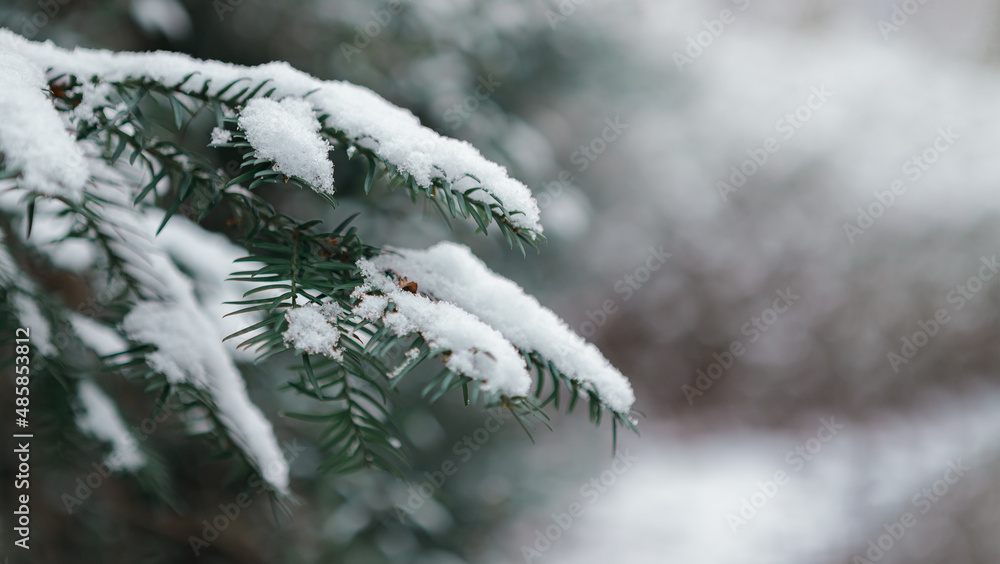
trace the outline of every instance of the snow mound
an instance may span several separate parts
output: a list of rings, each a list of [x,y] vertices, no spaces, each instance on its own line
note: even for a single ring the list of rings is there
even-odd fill
[[[444,357],[444,364],[451,370],[482,382],[483,389],[513,396],[525,396],[530,388],[531,380],[524,360],[513,346],[495,329],[453,304],[430,299],[403,289],[394,282],[375,261],[363,259],[357,262],[366,282],[354,291],[353,297],[361,299],[352,312],[371,321],[380,320],[393,330],[396,335],[419,333],[432,349],[445,349],[451,352]],[[390,301],[395,310],[389,309]]]
[[[129,346],[125,340],[112,329],[86,316],[74,312],[69,318],[70,323],[73,330],[85,345],[101,356],[105,356],[119,353],[128,350]]]
[[[231,142],[232,138],[232,133],[229,131],[218,127],[214,127],[211,133],[210,146],[222,145]]]
[[[204,315],[181,304],[162,302],[143,302],[136,305],[123,321],[123,327],[131,339],[152,344],[159,350],[146,355],[148,365],[162,373],[173,383],[184,382],[208,393],[216,405],[220,419],[241,449],[267,482],[281,492],[287,492],[289,484],[288,465],[278,445],[271,425],[256,406],[249,399],[244,381],[222,343],[214,338],[205,338],[213,335],[213,329]]]
[[[264,97],[250,100],[240,114],[238,124],[255,150],[255,156],[273,161],[277,170],[288,176],[296,176],[308,182],[322,193],[333,194],[333,166],[327,155],[330,150],[330,144],[319,133],[321,125],[314,115],[309,103],[301,99],[287,98],[278,102]]]
[[[338,360],[343,358],[343,352],[336,348],[340,337],[340,332],[334,324],[337,317],[344,312],[337,304],[331,302],[323,305],[310,304],[287,311],[285,315],[289,327],[283,334],[285,342],[295,347],[297,350],[311,354],[321,354]]]
[[[526,351],[536,351],[551,362],[568,377],[583,384],[591,384],[603,402],[616,412],[627,413],[636,399],[630,383],[600,352],[594,345],[585,341],[552,311],[544,307],[515,283],[494,273],[465,246],[449,242],[442,242],[426,250],[396,250],[399,255],[385,254],[371,260],[378,271],[391,270],[417,284],[419,291],[453,304],[477,318],[497,331],[514,346]]]
[[[171,383],[186,383],[208,394],[217,408],[220,421],[248,459],[272,487],[283,493],[289,492],[289,470],[270,423],[250,400],[245,383],[234,362],[233,354],[222,341],[223,329],[219,322],[219,294],[216,286],[221,284],[221,271],[233,261],[223,237],[211,238],[193,223],[171,221],[158,238],[152,237],[160,218],[158,212],[147,215],[124,211],[119,223],[126,224],[134,234],[129,244],[137,245],[139,237],[145,235],[151,247],[134,251],[137,255],[128,267],[131,274],[143,281],[143,286],[155,289],[155,294],[136,304],[122,322],[122,329],[131,340],[155,345],[158,349],[146,355],[147,364],[164,375]],[[174,260],[199,276],[193,281],[181,272]],[[178,253],[178,247],[202,250],[201,260],[193,254]],[[189,238],[200,241],[197,246],[186,247],[180,244]],[[171,236],[167,234],[172,225],[177,228]],[[121,247],[118,252],[127,253],[127,247]]]
[[[78,388],[78,395],[82,410],[76,418],[77,425],[83,431],[98,439],[112,444],[112,451],[104,462],[112,471],[119,470],[135,471],[145,466],[146,460],[140,450],[135,438],[128,430],[110,399],[91,381],[80,381]]]
[[[49,87],[38,63],[4,48],[4,37],[11,33],[0,29],[0,131],[0,148],[7,167],[22,172],[22,187],[47,195],[78,201],[89,176],[82,151],[69,134],[58,112],[42,91]]]

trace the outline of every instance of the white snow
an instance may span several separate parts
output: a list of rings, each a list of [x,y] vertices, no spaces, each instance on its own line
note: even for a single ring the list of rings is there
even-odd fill
[[[184,382],[209,393],[216,405],[220,418],[230,434],[269,483],[280,491],[286,492],[288,487],[288,466],[279,447],[270,424],[248,396],[245,384],[221,338],[213,320],[196,299],[191,282],[163,255],[152,255],[146,275],[161,282],[165,301],[144,301],[137,304],[125,318],[122,325],[127,335],[135,341],[153,344],[158,349],[145,357],[151,367],[162,373],[173,383]]]
[[[271,486],[287,493],[289,482],[288,468],[270,424],[248,396],[245,384],[234,363],[232,351],[221,341],[230,328],[224,325],[241,316],[220,319],[226,308],[221,302],[235,291],[238,298],[240,283],[222,283],[232,269],[232,260],[243,253],[222,236],[211,234],[181,217],[173,217],[158,238],[153,236],[162,216],[162,211],[150,210],[145,214],[133,208],[131,202],[133,189],[115,185],[127,182],[120,171],[108,168],[100,173],[108,180],[94,183],[88,190],[110,204],[101,207],[113,250],[126,261],[126,270],[140,283],[143,298],[123,320],[122,329],[129,338],[158,347],[145,358],[151,367],[162,372],[172,382],[186,382],[208,394],[216,406],[219,417],[227,432]],[[71,318],[74,328],[91,348],[110,351],[118,345],[109,334],[84,338],[88,323]],[[47,341],[39,338],[48,327],[29,298],[20,319],[32,318],[32,340],[41,349]],[[239,263],[250,269],[258,267],[251,263]],[[178,266],[184,267],[191,277],[183,273]]]
[[[212,146],[225,144],[230,142],[232,138],[232,132],[218,127],[212,129],[210,145]]]
[[[234,271],[258,270],[263,264],[255,262],[233,262],[247,254],[245,249],[234,244],[221,234],[209,232],[185,217],[174,216],[154,240],[155,245],[162,250],[191,277],[196,295],[216,329],[219,340],[260,321],[263,317],[257,312],[226,316],[237,308],[225,303],[240,300],[245,292],[255,286],[245,282],[227,280]],[[255,357],[254,351],[238,348],[240,340],[234,339],[225,342],[230,352],[238,362],[252,362]],[[145,219],[146,229],[151,238],[162,219],[163,213],[155,208],[147,211]],[[257,297],[265,297],[272,294],[262,293]]]
[[[238,124],[255,150],[256,157],[268,159],[275,162],[274,168],[287,176],[296,176],[308,182],[320,192],[330,194],[334,193],[333,178],[333,166],[328,157],[331,144],[319,134],[321,125],[314,115],[311,105],[303,99],[285,98],[279,102],[266,98],[256,98],[249,101],[240,113]]]
[[[22,275],[20,269],[13,258],[2,243],[5,238],[4,234],[0,231],[0,278],[9,285],[19,279]]]
[[[464,246],[448,242],[442,242],[426,250],[396,250],[400,255],[386,254],[372,260],[379,270],[391,270],[417,284],[420,291],[454,304],[494,328],[515,346],[525,351],[535,351],[554,363],[557,368],[569,377],[582,383],[591,383],[602,400],[616,412],[627,413],[636,399],[630,383],[598,350],[567,326],[565,322],[514,283],[492,272]]]
[[[156,302],[144,302],[135,306],[124,320],[122,327],[131,340],[156,345],[157,351],[146,354],[146,359],[150,367],[163,374],[171,384],[190,383],[200,388],[209,387],[209,376],[205,365],[211,358],[205,359],[200,347],[189,348],[194,340],[208,340],[198,335],[193,340],[190,334],[205,328],[190,325],[192,320],[181,314],[172,314],[170,306]]]
[[[190,303],[142,302],[135,306],[122,323],[124,330],[134,340],[155,345],[158,350],[146,355],[149,366],[164,374],[171,383],[185,382],[210,394],[216,406],[220,420],[267,482],[281,492],[287,492],[289,483],[288,466],[273,433],[272,427],[257,407],[249,400],[245,384],[230,356],[221,342],[217,339],[211,324],[200,311],[192,308]]]
[[[393,370],[388,376],[389,380],[397,378],[405,367],[415,360],[420,355],[420,348],[411,348],[405,353],[404,358]]]
[[[150,34],[158,32],[170,40],[177,41],[183,40],[190,35],[192,28],[190,17],[181,3],[176,0],[132,0],[130,7],[130,12],[133,18],[142,30]]]
[[[20,327],[28,328],[30,332],[31,343],[43,356],[54,356],[58,351],[51,341],[51,327],[48,320],[44,317],[34,299],[22,293],[15,293],[13,300],[13,305],[17,315]]]
[[[280,61],[251,68],[212,61],[202,61],[176,53],[115,53],[110,51],[81,49],[65,50],[50,43],[31,42],[7,30],[0,29],[0,50],[9,50],[26,57],[41,67],[50,68],[53,76],[63,73],[74,74],[83,81],[95,76],[104,82],[120,81],[126,78],[147,78],[172,85],[180,83],[188,74],[195,73],[180,89],[185,92],[198,93],[208,82],[208,94],[217,93],[233,81],[244,79],[225,92],[224,97],[235,95],[243,88],[271,80],[261,93],[273,87],[273,98],[305,98],[320,115],[327,114],[324,125],[344,132],[358,143],[369,147],[389,163],[412,175],[421,186],[429,187],[434,178],[443,178],[462,190],[481,185],[483,189],[471,193],[470,198],[488,204],[498,199],[513,213],[509,220],[517,227],[541,233],[538,205],[525,185],[509,177],[505,168],[487,160],[469,143],[441,136],[420,124],[418,119],[407,110],[396,107],[366,88],[340,81],[321,81]]]
[[[903,511],[911,510],[920,524],[901,539],[882,562],[913,562],[928,551],[918,536],[930,533],[932,547],[941,536],[954,534],[961,539],[968,531],[955,516],[968,514],[960,510],[962,497],[996,490],[989,484],[1000,438],[1000,418],[995,407],[1000,391],[994,387],[949,396],[938,395],[913,410],[883,412],[872,418],[833,418],[845,427],[807,459],[793,452],[812,437],[828,413],[815,413],[814,424],[793,431],[755,428],[701,430],[683,423],[651,422],[641,439],[625,438],[620,449],[639,459],[596,497],[569,490],[566,499],[550,499],[512,520],[511,535],[502,539],[509,556],[497,562],[524,562],[520,546],[534,546],[537,531],[553,524],[551,515],[565,512],[570,501],[583,505],[583,514],[535,561],[556,564],[595,564],[609,562],[656,564],[676,562],[778,564],[857,562],[850,555],[864,555],[869,541],[886,532],[884,525],[898,520]],[[914,498],[942,477],[952,460],[973,468],[924,515]],[[785,472],[786,482],[761,499],[761,483],[773,482],[777,471]],[[601,476],[600,471],[614,471],[610,459],[577,483]],[[753,511],[746,523],[732,527],[729,516]],[[563,461],[557,457],[546,463],[554,471]],[[939,517],[949,524],[933,525]],[[750,510],[743,506],[755,497]]]
[[[139,448],[137,440],[128,430],[110,399],[93,383],[87,380],[79,382],[78,395],[82,408],[76,419],[77,424],[80,429],[100,440],[110,443],[113,449],[104,462],[112,471],[121,470],[135,471],[145,466],[146,460]]]
[[[95,108],[109,105],[110,97],[114,92],[114,88],[110,84],[104,83],[95,84],[93,83],[86,83],[81,86],[82,98],[79,104],[72,110],[72,115],[81,120],[96,123]]]
[[[72,313],[69,318],[72,328],[85,345],[95,351],[99,356],[105,356],[125,351],[129,348],[128,343],[112,329],[90,318],[80,314]]]
[[[95,112],[116,112],[113,83],[126,79],[150,79],[174,86],[190,75],[180,92],[216,94],[229,83],[240,80],[224,97],[269,80],[274,98],[255,98],[239,109],[238,122],[259,157],[271,159],[281,173],[301,177],[325,194],[334,192],[330,144],[322,128],[338,129],[426,187],[440,178],[460,190],[481,186],[469,197],[487,204],[500,200],[510,212],[513,226],[541,233],[537,206],[526,186],[508,177],[504,168],[490,162],[468,143],[446,138],[421,125],[412,113],[394,106],[367,89],[343,82],[323,82],[282,63],[244,67],[168,53],[120,53],[85,49],[65,50],[48,43],[33,43],[5,29],[0,29],[0,152],[7,165],[19,171],[18,188],[78,200],[84,190],[109,203],[94,205],[106,220],[101,228],[114,252],[126,260],[126,270],[140,282],[140,298],[120,326],[127,338],[156,346],[145,360],[173,383],[187,383],[210,395],[222,425],[266,480],[280,492],[289,489],[288,467],[269,423],[252,403],[234,360],[236,343],[222,343],[222,337],[255,321],[252,314],[222,318],[229,311],[221,302],[238,299],[245,285],[224,282],[243,250],[180,217],[174,217],[158,237],[153,236],[163,212],[135,210],[130,203],[139,180],[136,169],[110,167],[94,157],[96,148],[88,141],[75,142],[68,126],[95,119]],[[382,321],[399,333],[420,332],[432,347],[451,351],[444,360],[448,368],[482,381],[484,390],[525,396],[531,384],[523,357],[500,333],[456,305],[401,291],[388,276],[369,267],[367,294],[354,313]],[[87,271],[100,256],[93,244],[60,240],[69,224],[55,222],[53,209],[40,207],[35,228],[39,240],[29,243],[48,254],[62,268]],[[339,332],[332,322],[339,313],[331,307],[304,307],[289,313],[289,344],[336,357]],[[84,343],[100,355],[119,352],[129,346],[115,330],[75,313],[68,321]],[[32,327],[33,342],[43,354],[54,354],[49,325],[24,287],[14,298],[20,320]],[[82,104],[60,115],[47,96],[47,77],[74,75],[84,84]],[[88,407],[82,423],[110,438],[107,410],[94,395],[101,390],[82,387],[80,400]],[[140,20],[168,4],[157,0],[135,1],[135,17]],[[216,129],[211,144],[230,142],[232,134]],[[19,271],[11,264],[12,281]],[[258,266],[242,262],[247,271]]]
[[[344,312],[336,303],[331,302],[321,305],[311,304],[291,309],[286,312],[286,319],[288,323],[288,328],[283,334],[285,341],[293,346],[298,350],[312,354],[322,354],[334,359],[342,359],[343,353],[337,347],[341,333],[335,325],[337,317]]]
[[[55,268],[81,274],[93,267],[97,252],[97,247],[93,242],[79,238],[68,237],[79,219],[73,214],[67,214],[68,206],[60,200],[40,199],[35,202],[34,219],[30,236],[24,242],[46,256]],[[0,192],[0,210],[15,216],[23,216],[26,207],[23,201],[24,191],[14,189]]]
[[[432,300],[424,296],[405,291],[386,275],[382,266],[373,261],[362,259],[357,262],[366,282],[354,291],[353,297],[361,300],[352,312],[371,321],[380,320],[393,330],[396,335],[419,334],[424,337],[432,349],[446,349],[451,352],[444,360],[445,365],[453,371],[483,382],[483,389],[513,396],[525,396],[530,388],[531,380],[524,360],[517,351],[498,331],[451,303]],[[388,307],[391,301],[396,311],[390,311]]]
[[[77,200],[89,177],[82,152],[66,129],[59,114],[43,92],[48,86],[42,71],[36,63],[6,48],[2,39],[11,33],[0,29],[0,117],[0,152],[4,157],[7,167],[21,172],[22,178],[20,183],[23,188],[44,194]]]
[[[153,235],[163,212],[152,212],[145,215],[129,207],[108,207],[103,210],[115,226],[115,234],[122,239],[113,243],[116,253],[127,259],[127,269],[140,283],[145,292],[144,297],[123,320],[122,329],[131,340],[155,345],[157,350],[146,355],[146,362],[173,383],[185,382],[205,392],[211,397],[221,421],[228,433],[267,482],[277,490],[287,493],[289,483],[288,468],[270,424],[249,398],[244,381],[234,363],[233,354],[221,340],[226,330],[220,317],[224,307],[221,303],[223,281],[238,250],[222,236],[209,234],[191,222],[174,217],[157,239]],[[99,183],[102,197],[117,204],[130,197],[116,188]],[[195,279],[189,278],[177,266],[182,265]]]

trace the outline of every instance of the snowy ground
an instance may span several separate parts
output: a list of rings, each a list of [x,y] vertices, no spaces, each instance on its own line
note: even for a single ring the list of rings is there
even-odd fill
[[[936,230],[960,233],[981,221],[995,224],[1000,85],[995,68],[976,59],[983,45],[981,23],[994,11],[965,10],[981,19],[948,16],[945,4],[928,4],[887,40],[880,35],[877,20],[890,17],[893,4],[838,6],[842,17],[797,27],[775,15],[794,17],[795,9],[772,2],[636,2],[635,13],[610,8],[601,17],[619,27],[621,40],[662,81],[622,111],[631,128],[596,166],[606,186],[629,170],[630,182],[619,186],[587,249],[610,273],[626,272],[666,223],[674,230],[671,245],[694,245],[711,266],[717,296],[736,297],[760,294],[774,272],[805,272],[809,263],[821,275],[803,278],[811,305],[792,313],[803,322],[786,335],[771,334],[771,373],[802,359],[823,318],[871,300],[864,316],[837,326],[849,335],[835,352],[855,373],[820,376],[821,367],[803,368],[786,382],[836,376],[838,385],[862,390],[893,379],[884,355],[891,346],[882,333],[891,320],[914,315],[926,286],[938,308],[951,285],[965,277],[965,255],[996,252],[996,245],[972,243],[945,251],[914,243]],[[973,394],[947,388],[903,411],[876,407],[862,420],[819,411],[777,431],[726,426],[714,420],[712,432],[693,432],[681,415],[707,415],[683,410],[668,422],[643,426],[643,438],[627,444],[640,461],[620,475],[605,474],[615,484],[599,496],[573,491],[546,501],[513,527],[509,542],[511,562],[660,564],[665,563],[816,563],[933,561],[934,548],[949,545],[948,559],[978,561],[970,547],[986,537],[996,528],[996,467],[1000,446],[1000,387]],[[951,381],[976,372],[959,364],[961,335],[989,331],[997,302],[993,292],[973,308],[984,315],[947,328],[957,344],[942,353],[956,369],[921,379],[893,380],[899,394],[921,391],[929,380]],[[906,187],[869,231],[852,241],[843,229],[899,178]],[[726,8],[736,13],[735,21],[680,70],[673,56]],[[717,185],[772,137],[778,146],[739,189],[722,197]],[[650,322],[683,333],[683,315],[664,316],[650,290],[643,297]],[[685,368],[677,352],[648,352],[653,370],[666,376]],[[564,534],[552,525],[577,502],[584,511]],[[759,405],[744,404],[747,410],[779,409],[768,389]],[[885,271],[848,268],[852,260],[886,264]],[[833,437],[820,430],[831,417],[844,426]],[[794,453],[797,445],[819,447],[810,461]],[[961,524],[960,512],[979,512],[971,531]],[[548,547],[538,536],[547,530],[561,536]],[[946,50],[935,47],[950,31],[957,36]],[[740,420],[739,404],[726,413]],[[897,233],[896,243],[875,237]],[[900,539],[879,536],[902,531]]]
[[[659,564],[667,562],[799,564],[805,562],[842,562],[846,556],[864,556],[868,543],[909,510],[916,521],[889,550],[885,561],[905,561],[907,554],[926,554],[940,534],[955,535],[954,530],[940,528],[952,505],[975,495],[977,483],[987,478],[989,465],[995,463],[1000,436],[1000,413],[996,410],[1000,389],[964,397],[942,397],[909,414],[862,422],[817,413],[813,427],[800,433],[748,431],[737,434],[727,432],[691,435],[675,425],[663,424],[645,430],[644,437],[625,446],[639,461],[616,477],[603,495],[584,494],[548,502],[539,515],[567,512],[570,503],[581,503],[583,512],[549,549],[529,561],[572,564],[627,562],[634,564]],[[534,545],[535,537],[524,538],[523,527],[508,546]],[[946,480],[954,481],[940,497],[924,488],[943,488]],[[534,516],[533,523],[540,531],[554,523]],[[833,428],[844,426],[834,434],[821,430],[824,418]],[[949,471],[950,466],[969,469],[964,477]],[[744,499],[755,506],[755,514],[742,506]],[[747,518],[745,525],[735,520],[742,510]],[[795,453],[800,446],[810,460]]]

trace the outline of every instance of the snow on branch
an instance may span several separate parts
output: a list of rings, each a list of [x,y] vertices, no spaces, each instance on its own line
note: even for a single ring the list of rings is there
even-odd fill
[[[222,339],[229,329],[221,318],[219,300],[228,295],[220,288],[233,259],[241,254],[223,236],[210,234],[190,221],[172,221],[158,238],[155,234],[163,213],[152,209],[145,214],[131,207],[129,190],[99,183],[94,188],[106,203],[101,212],[114,227],[116,239],[111,246],[127,262],[126,269],[141,284],[143,295],[121,323],[124,333],[134,341],[155,346],[156,350],[146,354],[146,363],[175,384],[186,384],[206,394],[212,403],[213,412],[225,430],[267,482],[280,492],[288,492],[289,470],[270,423],[250,400],[244,381]],[[190,271],[195,278],[190,278],[180,271],[175,261]],[[96,351],[105,343],[88,342]]]
[[[565,322],[514,283],[494,273],[465,246],[443,241],[427,250],[395,250],[398,254],[385,254],[372,259],[370,265],[364,266],[371,272],[394,271],[397,275],[417,284],[419,291],[454,305],[453,309],[474,317],[496,330],[508,341],[521,350],[537,352],[550,361],[568,377],[581,383],[592,385],[602,401],[615,412],[627,414],[635,400],[630,383],[598,350],[567,326]]]
[[[227,315],[234,310],[228,303],[238,301],[253,285],[243,282],[228,280],[237,260],[247,254],[244,249],[233,244],[222,234],[207,231],[192,221],[182,216],[174,216],[155,238],[155,245],[163,251],[190,276],[194,291],[203,310],[215,327],[220,340],[232,333],[245,329],[261,320],[261,315],[254,313],[235,316]],[[256,357],[252,351],[238,348],[238,342],[228,340],[225,345],[238,362],[251,362]],[[153,207],[146,211],[147,230],[155,230],[163,218],[163,212]],[[246,266],[263,265],[256,263],[242,263]]]
[[[36,64],[24,57],[4,48],[0,42],[0,145],[0,151],[4,156],[7,167],[21,173],[23,187],[47,195],[65,197],[76,201],[89,177],[81,149],[69,134],[58,112],[43,92],[48,86],[42,71]],[[0,39],[12,34],[6,30],[0,30]]]
[[[388,276],[377,262],[362,259],[357,263],[364,277],[364,284],[356,289],[352,297],[361,300],[352,312],[370,321],[381,321],[399,336],[419,333],[432,349],[449,351],[444,360],[445,365],[453,371],[482,382],[483,390],[514,396],[525,396],[530,388],[531,380],[524,360],[517,351],[498,331],[451,303],[435,301],[402,288]]]
[[[188,299],[178,302],[163,302],[147,301],[137,304],[124,319],[123,328],[131,339],[156,346],[157,350],[146,354],[146,360],[150,367],[164,374],[171,383],[184,383],[209,394],[216,410],[218,419],[267,482],[280,492],[287,493],[289,484],[288,467],[277,442],[271,425],[256,406],[250,401],[245,384],[231,357],[217,337],[209,319]],[[153,260],[155,271],[179,281],[180,276],[161,256]]]
[[[96,438],[112,445],[112,450],[105,462],[109,469],[135,471],[145,466],[146,461],[135,438],[128,430],[110,399],[92,382],[85,380],[78,384],[78,397],[82,408],[76,419],[77,424],[80,429]]]
[[[221,334],[213,317],[207,314],[196,298],[192,284],[165,255],[148,256],[148,266],[143,269],[148,277],[160,281],[163,294],[163,301],[143,301],[137,304],[125,318],[122,325],[130,339],[156,346],[157,350],[146,355],[149,366],[165,375],[170,383],[184,383],[209,394],[216,409],[218,418],[265,480],[280,492],[288,492],[288,467],[273,432],[272,426],[249,398],[245,384],[229,352],[221,341]]]
[[[238,122],[241,129],[246,133],[247,139],[256,151],[255,156],[273,161],[276,169],[288,176],[297,176],[309,183],[322,193],[333,194],[333,166],[327,155],[331,146],[319,133],[321,126],[308,102],[302,99],[286,98],[279,102],[265,98],[257,98],[249,101],[240,113]]]
[[[121,353],[129,349],[127,342],[112,329],[86,316],[73,312],[68,318],[74,332],[86,346],[99,355],[106,356]]]
[[[343,360],[343,352],[337,348],[341,333],[335,324],[337,319],[344,311],[334,301],[322,305],[308,304],[302,307],[290,309],[285,313],[289,328],[282,334],[285,342],[293,346],[300,351],[311,354],[322,354],[337,360]]]
[[[110,51],[84,49],[66,50],[49,43],[31,42],[7,30],[0,29],[0,50],[16,53],[49,70],[49,76],[72,75],[85,83],[93,79],[103,83],[155,81],[181,93],[201,98],[224,99],[229,103],[255,95],[306,100],[321,117],[323,127],[341,132],[357,145],[369,149],[386,162],[411,176],[421,187],[430,189],[437,181],[464,192],[467,197],[488,207],[498,202],[509,212],[507,218],[513,226],[527,231],[530,237],[542,232],[537,204],[524,184],[509,177],[505,168],[488,160],[469,143],[445,137],[422,125],[411,112],[393,105],[368,89],[342,81],[321,81],[280,61],[252,67],[195,59],[185,55],[165,52],[143,53],[115,53]]]
[[[51,340],[52,334],[51,327],[48,320],[44,317],[36,301],[31,297],[22,293],[16,293],[13,299],[14,310],[19,320],[20,325],[31,328],[32,343],[43,356],[54,356],[59,352]]]

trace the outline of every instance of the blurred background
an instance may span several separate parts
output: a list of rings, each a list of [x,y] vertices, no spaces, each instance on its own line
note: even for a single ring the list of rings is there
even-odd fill
[[[410,111],[440,133],[468,140],[532,188],[541,205],[548,244],[525,260],[494,237],[473,237],[469,225],[448,226],[401,194],[385,190],[360,198],[360,167],[336,161],[339,208],[322,216],[331,223],[362,210],[358,225],[368,242],[420,248],[449,237],[470,245],[491,267],[517,281],[592,341],[634,382],[642,437],[619,437],[619,458],[612,458],[610,428],[593,428],[582,413],[554,416],[554,432],[538,429],[534,446],[517,426],[505,425],[469,456],[454,446],[486,423],[489,415],[452,397],[432,406],[402,394],[394,404],[414,459],[411,485],[375,472],[342,477],[316,475],[315,428],[277,416],[302,398],[274,391],[286,375],[263,366],[243,370],[256,402],[274,423],[280,439],[303,446],[293,461],[293,488],[302,502],[278,519],[262,495],[196,559],[188,542],[240,489],[222,487],[228,466],[199,463],[208,447],[183,438],[183,424],[169,420],[147,437],[165,457],[177,500],[173,509],[153,502],[128,477],[110,481],[71,517],[60,500],[85,468],[38,472],[46,500],[36,504],[32,555],[40,562],[549,563],[991,563],[1000,562],[1000,263],[1000,66],[1000,3],[987,0],[725,0],[437,0],[392,2],[349,0],[50,0],[15,0],[0,5],[0,24],[37,41],[120,50],[170,50],[247,65],[282,60],[319,77],[360,83]],[[448,461],[458,470],[402,521],[396,511]],[[132,400],[122,408],[135,425],[150,415],[154,398],[125,382],[106,383]],[[272,193],[289,212],[309,220],[322,208],[305,191]],[[62,453],[47,453],[55,469]]]

